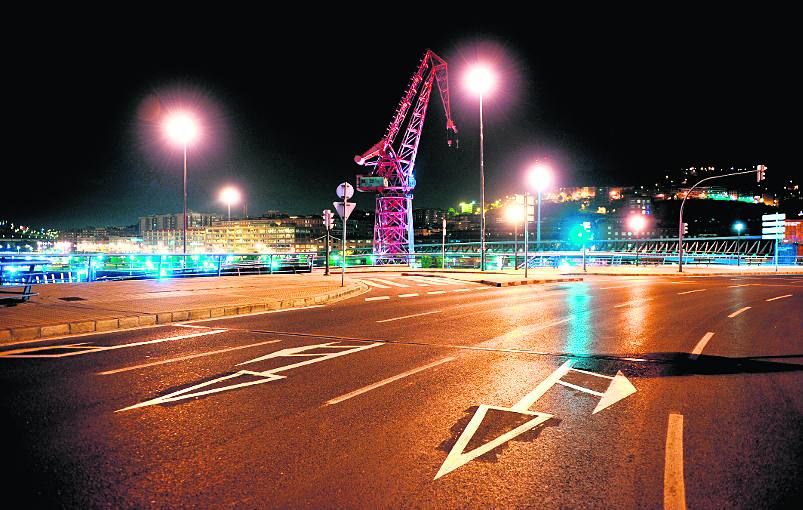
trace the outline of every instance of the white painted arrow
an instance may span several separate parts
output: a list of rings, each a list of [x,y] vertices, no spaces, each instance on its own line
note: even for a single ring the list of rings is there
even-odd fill
[[[621,371],[618,371],[592,413],[595,414],[601,411],[619,401],[636,392],[637,390],[623,374]]]
[[[529,411],[531,406],[556,384],[561,384],[586,393],[602,397],[591,414],[596,414],[633,393],[637,390],[620,371],[613,377],[586,371],[572,369],[573,361],[569,360],[564,363],[513,406],[509,408],[481,404],[472,418],[448,454],[446,459],[437,473],[435,479],[445,475],[502,444],[530,430],[552,418],[551,414]],[[488,410],[494,410],[510,412],[531,416],[533,418],[496,438],[466,453],[465,449],[478,429]],[[559,380],[571,370],[612,380],[604,394],[582,387]]]

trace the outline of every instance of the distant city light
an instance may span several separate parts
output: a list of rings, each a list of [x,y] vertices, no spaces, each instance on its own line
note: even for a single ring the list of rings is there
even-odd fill
[[[736,222],[733,226],[734,230],[736,230],[739,234],[745,228],[745,224],[741,222]]]
[[[517,224],[522,221],[524,213],[523,212],[523,207],[515,204],[507,206],[505,213],[506,218],[510,221]]]

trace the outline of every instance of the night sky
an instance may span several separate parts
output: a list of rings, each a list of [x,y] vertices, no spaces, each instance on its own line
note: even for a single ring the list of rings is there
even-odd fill
[[[316,13],[315,20],[296,15],[266,17],[244,11],[236,15],[181,18],[157,12],[107,23],[83,20],[39,24],[16,43],[6,62],[6,113],[14,134],[6,136],[0,217],[44,227],[134,224],[140,215],[181,211],[181,153],[167,145],[157,127],[158,113],[182,101],[196,106],[203,123],[203,138],[189,150],[189,202],[191,210],[225,212],[216,195],[224,184],[236,184],[246,192],[250,216],[270,209],[311,215],[331,206],[336,185],[361,171],[352,159],[380,139],[426,47],[449,61],[452,113],[459,129],[460,149],[447,149],[442,105],[433,93],[417,162],[415,206],[445,207],[479,197],[478,102],[464,88],[463,77],[469,64],[480,59],[498,69],[499,88],[485,99],[486,181],[488,198],[523,190],[522,170],[536,158],[547,158],[556,170],[558,186],[653,183],[668,170],[697,165],[735,166],[768,165],[770,179],[797,177],[800,115],[799,42],[792,27],[749,11],[735,20],[689,13],[639,12],[612,16],[544,13],[543,19],[511,11],[508,16],[521,22],[422,14],[420,22],[408,16],[393,30],[394,15]],[[372,209],[373,195],[358,194],[357,205]]]

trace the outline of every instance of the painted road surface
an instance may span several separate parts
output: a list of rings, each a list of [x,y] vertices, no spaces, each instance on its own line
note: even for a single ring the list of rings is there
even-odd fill
[[[712,278],[588,277],[582,282],[500,288],[436,278],[414,278],[372,273],[366,294],[332,305],[4,346],[0,348],[3,424],[13,470],[7,485],[33,503],[75,507],[339,507],[541,507],[752,508],[789,506],[800,498],[801,464],[798,452],[803,451],[802,278]]]

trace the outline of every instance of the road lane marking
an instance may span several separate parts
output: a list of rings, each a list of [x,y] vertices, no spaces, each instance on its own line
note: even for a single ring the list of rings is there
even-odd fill
[[[375,321],[378,323],[382,323],[394,321],[399,320],[426,315],[438,313],[442,313],[441,312],[440,310],[436,311],[432,311],[415,314],[398,317],[389,319],[379,320]]]
[[[160,365],[175,362],[222,353],[248,348],[281,342],[281,340],[270,340],[247,345],[228,348],[196,354],[174,358],[148,363],[111,370],[97,373],[99,375],[111,375],[123,372]]]
[[[438,291],[428,291],[427,294],[432,295],[441,294],[445,294],[446,292],[445,290],[442,290]]]
[[[683,415],[678,413],[670,413],[668,419],[665,452],[664,481],[664,508],[674,510],[685,510],[686,506],[684,472],[683,445]]]
[[[696,359],[702,352],[711,338],[715,334],[712,332],[707,332],[700,340],[697,344],[692,351],[691,356],[692,359]]]
[[[409,285],[403,283],[395,282],[394,281],[377,278],[373,278],[374,281],[393,286],[400,287],[409,287]]]
[[[369,301],[386,300],[390,299],[390,296],[380,296],[376,297],[365,298],[363,299],[367,302]]]
[[[693,293],[706,291],[708,289],[695,289],[697,290],[693,290],[682,292],[676,293],[679,295],[683,295]]]
[[[565,323],[575,318],[573,315],[566,318],[545,324],[534,324],[526,326],[521,326],[489,340],[485,343],[495,343],[507,341],[515,341],[539,331]]]
[[[39,347],[20,349],[0,353],[0,358],[4,357],[9,358],[55,358],[80,355],[84,354],[139,346],[198,337],[222,333],[229,331],[225,329],[216,329],[212,330],[196,333],[164,338],[110,346],[103,346],[82,344],[52,345],[45,347]],[[50,349],[72,349],[72,352],[56,354],[28,354],[28,353]]]
[[[654,300],[654,298],[645,298],[643,299],[630,301],[617,305],[614,306],[614,308],[619,308],[627,306],[636,305],[637,305],[650,301]]]
[[[410,293],[408,294],[402,294],[398,295],[399,298],[403,298],[416,297],[420,295],[417,293]]]
[[[453,289],[452,292],[467,292],[471,290],[470,288],[463,288],[459,289]]]
[[[457,358],[452,357],[448,357],[423,366],[422,366],[383,380],[327,401],[324,405],[334,405],[388,384],[417,373],[453,360]]]
[[[596,376],[594,377],[604,378],[612,380],[614,379],[614,377],[588,371],[583,370],[581,369],[571,368],[570,370],[574,372],[582,373],[587,375]]]
[[[390,288],[389,286],[376,283],[370,280],[365,279],[361,279],[360,281],[372,287],[379,288]]]
[[[750,307],[752,306],[746,306],[728,315],[728,318],[733,318],[746,311],[752,308]]]
[[[768,299],[767,299],[764,301],[770,302],[793,296],[792,294],[786,294],[788,295],[784,295]]]
[[[753,284],[740,284],[736,285],[731,285],[726,288],[735,288],[744,287],[752,285]]]
[[[237,366],[275,358],[304,356],[313,358],[260,372],[249,370],[242,370],[184,388],[174,392],[115,411],[116,413],[154,405],[178,401],[260,384],[276,381],[288,377],[277,373],[300,367],[380,346],[386,344],[380,343],[373,343],[365,345],[337,345],[333,342],[280,350],[236,365]],[[256,377],[258,379],[246,382],[215,387],[211,389],[203,389],[237,377],[252,378]],[[329,353],[318,353],[310,354],[303,351],[316,350],[320,349],[332,349],[336,351]]]
[[[560,380],[559,379],[556,383],[576,390],[601,397],[605,394],[593,390]]]
[[[602,287],[597,290],[608,290],[613,289],[626,288],[631,286],[629,285],[617,285],[619,286]]]
[[[420,278],[415,277],[411,276],[404,277],[413,283],[414,283],[418,286],[431,286],[432,284],[431,280],[429,279],[425,279],[423,280]]]

